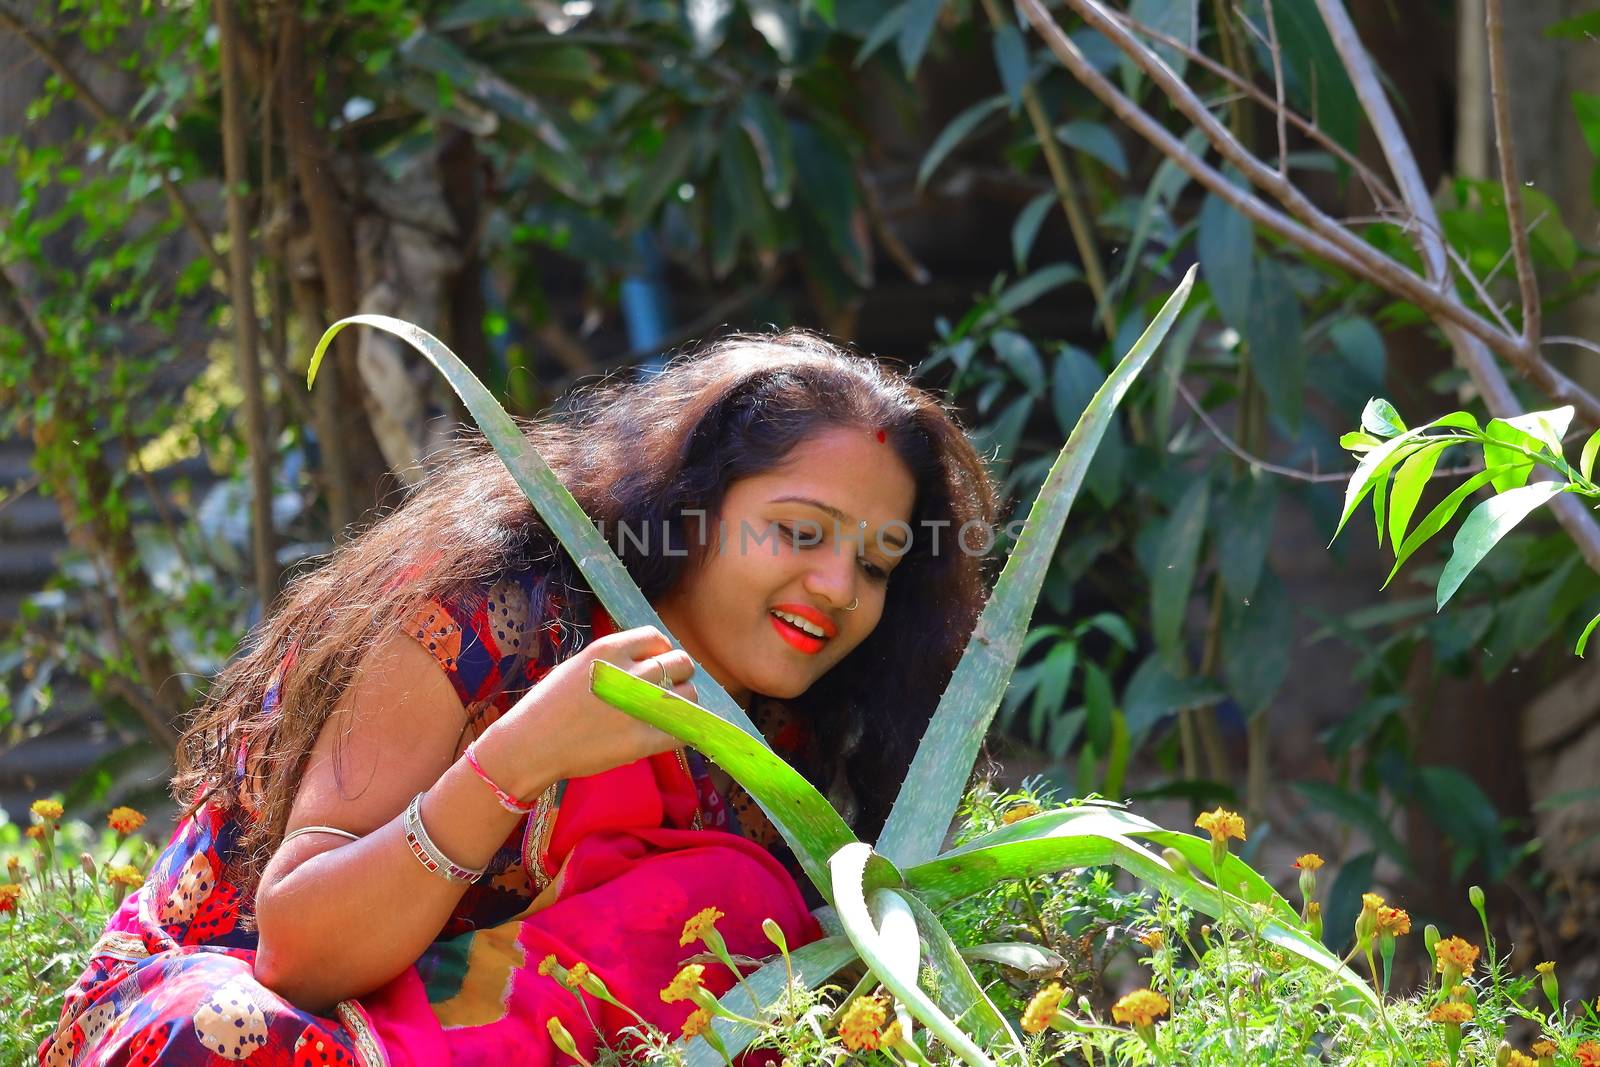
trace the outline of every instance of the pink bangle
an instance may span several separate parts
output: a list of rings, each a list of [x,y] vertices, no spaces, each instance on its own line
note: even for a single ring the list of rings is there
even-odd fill
[[[473,771],[493,792],[498,803],[507,811],[525,816],[535,810],[536,803],[523,803],[492,780],[479,763],[473,750],[475,742],[466,748],[464,755],[469,766]]]

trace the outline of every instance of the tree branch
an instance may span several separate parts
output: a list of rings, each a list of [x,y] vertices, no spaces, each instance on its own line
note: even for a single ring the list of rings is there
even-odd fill
[[[1317,0],[1317,5],[1408,206],[1421,221],[1415,237],[1429,278],[1442,289],[1448,285],[1448,260],[1436,212],[1412,152],[1346,10],[1338,0]],[[1457,363],[1467,370],[1491,414],[1504,418],[1520,413],[1520,405],[1503,374],[1480,338],[1470,334],[1455,321],[1436,320],[1453,346]],[[1536,347],[1519,338],[1507,338],[1518,358],[1511,360],[1542,392],[1559,403],[1572,403],[1590,423],[1600,422],[1600,401],[1552,369],[1539,355]],[[1581,501],[1571,494],[1560,494],[1551,504],[1558,521],[1575,542],[1587,565],[1600,572],[1600,529]]]
[[[121,143],[134,146],[138,140],[127,123],[113,114],[109,108],[49,42],[40,37],[8,4],[0,0],[0,27],[13,33],[31,48],[73,92],[95,118],[109,129]],[[210,232],[191,203],[164,167],[157,167],[156,171],[164,193],[214,269],[227,278],[228,265],[216,248]]]
[[[1503,189],[1508,226],[1523,309],[1522,340],[1535,347],[1542,329],[1542,313],[1536,276],[1531,258],[1528,235],[1522,224],[1522,199],[1511,127],[1504,49],[1501,0],[1486,0],[1485,19],[1493,118],[1501,184]]]

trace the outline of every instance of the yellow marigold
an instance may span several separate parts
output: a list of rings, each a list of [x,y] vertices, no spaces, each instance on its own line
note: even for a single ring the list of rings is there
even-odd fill
[[[1139,938],[1140,942],[1152,951],[1159,951],[1164,945],[1164,932],[1158,928],[1144,932]]]
[[[1535,1060],[1529,1056],[1519,1051],[1512,1050],[1507,1061],[1507,1067],[1537,1067]]]
[[[1324,859],[1315,853],[1306,853],[1297,858],[1293,864],[1294,868],[1304,871],[1318,871],[1324,864]]]
[[[887,1002],[880,996],[858,997],[847,1008],[837,1027],[843,1045],[849,1051],[870,1051],[878,1048],[882,1041],[881,1029],[887,1017]]]
[[[1536,1057],[1552,1057],[1556,1055],[1557,1051],[1557,1047],[1554,1042],[1547,1039],[1540,1039],[1532,1044],[1530,1051]]]
[[[21,885],[13,883],[0,884],[0,913],[9,912],[14,910],[21,895],[22,889]]]
[[[682,967],[668,985],[659,992],[663,1002],[672,1003],[689,999],[694,991],[702,986],[704,966],[700,964],[689,964]]]
[[[107,821],[110,828],[119,833],[126,834],[132,833],[143,827],[146,822],[146,816],[132,807],[120,806],[111,810],[107,817]]]
[[[1411,930],[1411,919],[1406,909],[1385,906],[1378,909],[1378,933],[1393,936],[1400,936],[1408,934]]]
[[[1448,1002],[1435,1006],[1428,1015],[1429,1021],[1435,1022],[1460,1024],[1473,1020],[1475,1013],[1474,1009],[1471,1005],[1457,1002]]]
[[[1534,968],[1537,973],[1542,976],[1550,975],[1554,972],[1556,965],[1553,961],[1547,961],[1536,964]]]
[[[898,1019],[890,1020],[883,1030],[880,1040],[880,1047],[887,1049],[893,1048],[903,1041],[904,1036],[901,1032],[901,1023]]]
[[[711,1020],[711,1014],[708,1009],[700,1008],[691,1013],[684,1022],[681,1029],[681,1034],[684,1039],[691,1039],[699,1035],[709,1027]]]
[[[1452,966],[1464,974],[1471,974],[1481,950],[1457,936],[1453,936],[1439,941],[1436,947],[1437,968],[1442,974],[1448,966]]]
[[[590,969],[586,963],[579,961],[570,968],[563,983],[570,989],[577,989],[590,974]]]
[[[1213,811],[1204,813],[1196,818],[1195,825],[1199,828],[1207,831],[1216,843],[1223,843],[1229,838],[1246,839],[1246,831],[1244,819],[1237,813],[1219,807]]]
[[[1592,1041],[1583,1041],[1576,1047],[1575,1052],[1579,1067],[1600,1067],[1600,1042]]]
[[[133,865],[114,865],[105,869],[104,876],[105,880],[108,884],[126,887],[131,890],[140,888],[144,882],[144,878],[141,872]]]
[[[712,928],[717,920],[724,917],[724,913],[714,907],[706,907],[685,922],[680,937],[680,947],[687,946],[696,941],[701,940],[708,929]]]
[[[41,799],[33,802],[30,806],[31,812],[40,819],[49,822],[53,822],[60,819],[64,812],[63,806],[55,800]]]
[[[1424,1065],[1424,1067],[1449,1067],[1446,1061],[1436,1059],[1427,1061]]]
[[[1380,895],[1369,892],[1362,895],[1363,910],[1375,913],[1386,906],[1385,898]]]
[[[1023,819],[1039,814],[1042,810],[1039,805],[1029,802],[1024,802],[1016,805],[1006,811],[1002,816],[1002,824],[1011,825]]]
[[[1065,995],[1063,987],[1058,983],[1052,982],[1033,996],[1023,1014],[1021,1024],[1024,1031],[1028,1033],[1040,1033],[1048,1029]]]
[[[1132,992],[1119,999],[1113,1007],[1113,1018],[1117,1022],[1138,1027],[1146,1027],[1151,1025],[1155,1019],[1166,1014],[1170,1007],[1169,1003],[1163,996],[1148,989],[1140,989]]]
[[[557,957],[553,954],[547,954],[540,962],[537,969],[539,975],[544,976],[551,976],[558,965]]]

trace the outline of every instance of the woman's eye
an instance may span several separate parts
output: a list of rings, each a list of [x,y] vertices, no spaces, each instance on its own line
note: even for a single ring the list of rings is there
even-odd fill
[[[888,576],[887,572],[882,568],[868,560],[863,558],[862,562],[866,571],[874,580],[881,581],[886,580]]]
[[[776,527],[784,540],[801,547],[809,547],[821,543],[821,535],[813,531],[808,531],[803,534],[797,533],[795,528],[780,524]]]

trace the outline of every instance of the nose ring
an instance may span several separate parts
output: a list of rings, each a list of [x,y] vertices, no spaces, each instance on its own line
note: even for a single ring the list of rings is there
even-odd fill
[[[853,611],[857,609],[859,602],[859,597],[854,597],[851,604],[843,610],[849,611]]]

